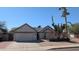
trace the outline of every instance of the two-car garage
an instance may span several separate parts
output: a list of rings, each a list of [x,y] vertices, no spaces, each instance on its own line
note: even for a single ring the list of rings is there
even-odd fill
[[[26,41],[24,42],[29,41],[36,41],[37,39],[36,34],[34,33],[16,33],[14,36],[14,37],[16,40],[17,41]]]
[[[25,24],[21,26],[14,31],[14,40],[19,41],[23,42],[22,41],[24,42],[29,41],[36,41],[37,39],[37,34],[36,30],[35,30],[30,26],[27,24]]]

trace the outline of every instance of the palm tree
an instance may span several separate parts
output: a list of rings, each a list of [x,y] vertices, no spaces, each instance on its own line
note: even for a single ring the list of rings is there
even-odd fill
[[[53,15],[52,18],[52,26],[53,26],[55,31],[59,30],[58,29],[58,27],[54,22]]]
[[[64,16],[65,20],[65,25],[66,33],[68,33],[67,24],[67,15],[69,15],[69,12],[67,12],[67,8],[65,7],[60,7],[59,10],[63,10],[62,15],[63,18]]]
[[[57,26],[54,22],[53,15],[52,17],[52,26],[53,26],[55,31],[60,33],[62,28],[58,23]]]

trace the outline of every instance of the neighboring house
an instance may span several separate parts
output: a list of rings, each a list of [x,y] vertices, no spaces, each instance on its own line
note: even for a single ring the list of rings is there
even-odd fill
[[[15,29],[14,32],[13,36],[15,41],[24,41],[22,42],[31,41],[36,41],[37,39],[37,32],[34,28],[27,24],[25,24]]]
[[[5,30],[0,28],[0,41],[7,41],[8,39],[8,33],[5,32]]]

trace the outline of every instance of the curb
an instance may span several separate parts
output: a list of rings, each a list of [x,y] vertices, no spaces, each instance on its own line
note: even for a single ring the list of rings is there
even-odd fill
[[[61,49],[73,48],[79,48],[79,45],[75,46],[66,46],[54,47],[47,50],[50,50]]]

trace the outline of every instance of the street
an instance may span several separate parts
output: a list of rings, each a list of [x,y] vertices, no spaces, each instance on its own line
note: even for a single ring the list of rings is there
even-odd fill
[[[55,49],[51,49],[48,51],[79,51],[79,47],[74,47],[76,48],[67,48]]]

